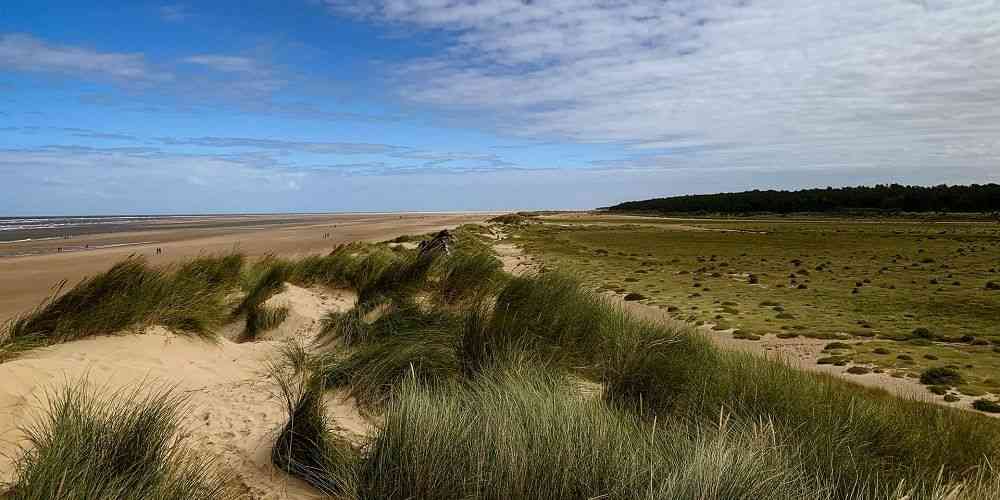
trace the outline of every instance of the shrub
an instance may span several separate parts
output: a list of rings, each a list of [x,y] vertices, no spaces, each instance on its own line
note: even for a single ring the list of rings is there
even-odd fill
[[[852,345],[841,342],[832,342],[827,344],[824,348],[824,350],[840,350],[851,349]]]
[[[974,401],[972,407],[978,410],[989,413],[1000,413],[1000,403],[985,398],[981,398]]]
[[[946,385],[953,386],[962,384],[963,380],[960,373],[956,370],[948,367],[933,367],[922,372],[920,376],[920,383],[927,385]]]
[[[861,375],[870,373],[871,369],[867,367],[863,366],[852,366],[846,370],[847,373],[855,375]]]
[[[925,339],[930,340],[936,340],[936,335],[931,332],[928,328],[923,327],[919,327],[914,329],[911,333],[912,337]]]
[[[634,292],[632,292],[625,295],[624,298],[625,301],[640,301],[646,299],[646,297],[640,293]]]
[[[836,365],[844,363],[845,364],[850,359],[844,356],[828,356],[817,359],[817,364],[823,365],[827,364],[831,364]]]
[[[516,213],[510,214],[505,214],[488,219],[487,222],[505,225],[521,225],[527,223],[528,219],[524,216]]]
[[[886,355],[891,354],[891,351],[886,348],[880,347],[872,350],[874,354],[882,355]]]
[[[202,500],[235,499],[236,495],[226,487],[228,479],[198,455],[182,447],[178,432],[178,422],[184,407],[184,399],[169,391],[160,391],[146,394],[138,390],[118,392],[103,401],[85,382],[68,386],[50,395],[47,415],[26,429],[27,444],[17,464],[11,500],[54,499],[69,500],[153,498],[163,500]]]

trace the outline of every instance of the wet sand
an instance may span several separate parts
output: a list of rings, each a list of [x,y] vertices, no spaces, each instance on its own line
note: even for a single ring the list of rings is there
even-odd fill
[[[153,264],[164,264],[207,253],[219,253],[236,249],[251,257],[272,254],[290,256],[328,252],[338,244],[354,241],[379,241],[406,234],[418,234],[469,223],[481,222],[495,214],[411,213],[407,214],[350,214],[230,216],[206,217],[193,225],[191,220],[172,228],[169,224],[158,224],[152,228],[107,233],[74,235],[67,238],[9,243],[3,245],[4,254],[31,254],[11,257],[0,257],[0,322],[34,307],[53,292],[63,279],[71,284],[106,269],[115,262],[132,254],[145,255]],[[162,254],[156,255],[156,248],[162,248]]]

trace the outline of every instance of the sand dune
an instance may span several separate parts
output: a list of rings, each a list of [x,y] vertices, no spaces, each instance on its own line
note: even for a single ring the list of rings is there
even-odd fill
[[[272,303],[286,305],[290,308],[288,320],[260,341],[238,344],[224,337],[215,343],[173,334],[160,327],[147,328],[142,334],[96,337],[37,350],[0,366],[0,452],[0,482],[10,482],[22,437],[19,428],[41,414],[48,393],[66,383],[87,379],[105,393],[142,386],[149,390],[169,386],[189,397],[189,405],[182,424],[182,436],[186,445],[217,459],[222,469],[232,472],[247,498],[305,500],[319,497],[314,489],[274,468],[270,460],[270,451],[277,433],[287,418],[277,389],[268,375],[267,366],[284,340],[310,341],[318,331],[320,315],[330,310],[345,310],[352,307],[356,297],[349,291],[312,290],[288,285],[285,291],[271,298]],[[350,402],[335,395],[330,397],[327,407],[342,434],[349,438],[360,438],[368,432],[369,425]],[[241,325],[233,324],[227,330],[238,331]]]

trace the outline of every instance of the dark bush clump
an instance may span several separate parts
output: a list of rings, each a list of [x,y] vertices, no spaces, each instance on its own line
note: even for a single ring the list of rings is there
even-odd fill
[[[987,399],[983,398],[974,401],[972,407],[978,410],[989,413],[1000,413],[1000,403]]]
[[[950,386],[959,385],[963,382],[961,375],[957,370],[947,367],[935,367],[925,370],[920,377],[920,383],[927,385],[946,385]]]

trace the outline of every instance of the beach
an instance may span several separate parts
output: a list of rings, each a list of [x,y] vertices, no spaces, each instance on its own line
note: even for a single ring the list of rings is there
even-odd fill
[[[25,241],[0,242],[0,322],[36,306],[58,289],[60,283],[74,284],[85,277],[104,271],[115,262],[132,254],[145,256],[154,264],[166,264],[193,256],[237,250],[252,258],[268,254],[288,256],[328,252],[337,245],[354,241],[379,241],[407,234],[418,234],[485,220],[492,214],[480,213],[383,213],[379,214],[301,214],[150,217],[138,220],[63,227],[32,229],[38,237]],[[7,231],[5,237],[23,241],[25,235]]]

